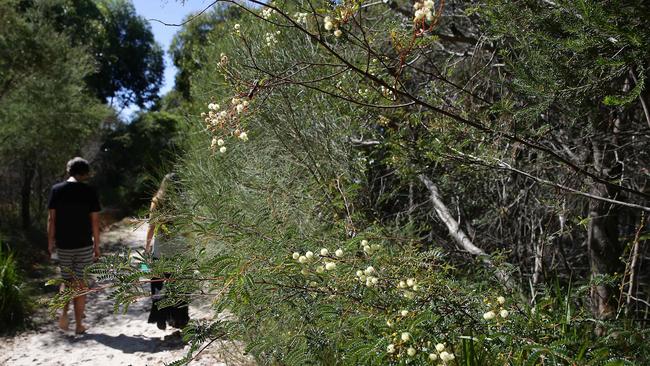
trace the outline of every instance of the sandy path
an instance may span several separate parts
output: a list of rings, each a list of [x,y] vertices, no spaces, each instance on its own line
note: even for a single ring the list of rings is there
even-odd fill
[[[89,328],[86,335],[77,336],[72,332],[64,332],[58,329],[55,319],[49,319],[41,323],[36,329],[8,338],[0,338],[0,365],[160,365],[182,358],[189,348],[172,329],[160,330],[153,324],[148,324],[146,319],[152,302],[148,299],[133,303],[126,314],[113,314],[113,301],[109,299],[107,291],[89,295],[87,304],[85,325]],[[143,245],[147,226],[122,222],[103,234],[102,239],[108,253],[127,247],[141,249]],[[241,346],[233,342],[224,341],[214,344],[190,365],[253,365],[254,363],[241,354]],[[189,307],[191,319],[211,319],[213,314],[208,304],[193,304]],[[36,316],[45,316],[46,310],[42,308]],[[73,321],[70,329],[74,329]]]

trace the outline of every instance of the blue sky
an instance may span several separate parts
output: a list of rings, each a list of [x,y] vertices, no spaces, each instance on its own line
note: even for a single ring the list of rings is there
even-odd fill
[[[181,27],[166,26],[150,19],[157,19],[166,23],[179,24],[188,14],[199,11],[210,5],[214,1],[210,0],[186,0],[183,6],[180,1],[172,0],[132,0],[138,14],[149,20],[156,40],[162,47],[165,52],[165,73],[164,82],[160,92],[161,96],[169,91],[174,85],[174,77],[176,70],[167,52],[173,36]]]

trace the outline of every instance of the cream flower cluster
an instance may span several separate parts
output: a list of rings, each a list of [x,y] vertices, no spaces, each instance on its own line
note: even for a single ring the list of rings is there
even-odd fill
[[[448,364],[446,363],[455,359],[455,355],[445,350],[445,346],[443,343],[439,343],[435,345],[435,349],[436,353],[430,353],[428,357],[430,361],[435,361],[439,359],[444,363],[442,364]]]
[[[368,240],[363,239],[360,243],[360,245],[363,250],[367,255],[371,255],[375,252],[381,249],[381,245],[377,244],[374,244],[370,245],[368,241]]]
[[[414,4],[415,13],[414,16],[414,22],[419,23],[425,21],[429,22],[433,21],[434,17],[435,9],[435,5],[433,0],[426,0],[422,1],[419,1]]]
[[[261,16],[266,20],[270,19],[271,17],[275,12],[275,10],[270,8],[263,8],[261,12]],[[274,3],[270,4],[273,5],[273,4]]]
[[[407,356],[412,357],[416,356],[418,352],[424,352],[425,354],[429,352],[428,359],[431,361],[435,361],[439,360],[443,362],[439,365],[446,365],[455,359],[455,355],[447,350],[445,344],[439,343],[434,346],[434,350],[430,350],[433,344],[429,341],[427,341],[425,346],[421,346],[418,350],[418,343],[409,332],[403,332],[399,333],[399,338],[397,332],[392,333],[393,338],[391,343],[386,347],[386,352],[390,354],[398,354],[397,357],[400,357],[400,350],[404,350]]]
[[[389,99],[394,99],[394,94],[392,90],[383,86],[380,86],[380,91],[383,96]]]
[[[208,109],[208,113],[202,112],[201,116],[204,120],[208,129],[212,132],[222,129],[226,126],[228,122],[237,120],[235,114],[241,114],[249,106],[249,101],[238,98],[234,98],[231,100],[232,108],[230,111],[226,108],[222,110],[219,104],[212,102],[207,105]],[[213,135],[210,148],[213,151],[218,151],[223,154],[227,151],[224,139]],[[237,129],[233,133],[233,135],[243,141],[248,141],[248,134]],[[222,58],[225,57],[222,53]]]
[[[415,292],[419,290],[419,285],[418,285],[416,280],[412,278],[408,278],[410,279],[399,281],[398,286],[397,284],[398,289],[399,289],[403,290],[402,295],[404,297],[408,299],[413,299],[415,296]]]
[[[376,286],[379,282],[379,278],[376,276],[377,272],[372,266],[369,266],[365,269],[356,271],[356,276],[360,282],[364,283],[365,282],[366,287],[371,287]]]
[[[323,23],[324,25],[324,29],[328,31],[333,31],[336,37],[340,37],[343,33],[335,24],[333,20],[330,16],[326,16],[324,19]]]
[[[238,23],[233,26],[233,28],[234,32],[238,35],[240,35],[240,33],[241,25]]]
[[[294,15],[296,22],[301,24],[306,25],[307,23],[309,13],[297,12]]]
[[[503,320],[509,316],[509,312],[505,309],[503,305],[505,304],[506,300],[504,296],[498,296],[496,299],[496,307],[488,311],[483,314],[483,318],[488,321],[495,319],[497,317],[497,313]],[[486,301],[488,305],[492,304],[488,301]]]
[[[320,256],[311,251],[308,251],[303,254],[299,252],[295,252],[292,254],[292,258],[301,264],[306,264],[316,262],[320,259],[323,263],[316,267],[315,271],[320,274],[326,271],[331,271],[336,269],[337,264],[333,261],[331,261],[332,257],[328,249],[323,247],[320,251]],[[338,258],[343,257],[344,253],[341,247],[334,252],[334,256]],[[308,268],[302,268],[301,273],[305,275],[309,273]]]
[[[277,44],[278,42],[276,35],[280,35],[281,33],[279,30],[274,33],[272,32],[267,32],[265,36],[265,41],[267,46],[270,47],[271,47]]]

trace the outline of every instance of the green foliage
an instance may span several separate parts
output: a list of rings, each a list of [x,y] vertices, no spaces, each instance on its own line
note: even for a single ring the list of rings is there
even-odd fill
[[[31,305],[24,281],[19,273],[16,261],[12,252],[7,249],[0,242],[0,328],[2,333],[10,332],[23,326],[31,309]]]
[[[182,120],[178,115],[164,111],[153,111],[140,114],[129,123],[119,123],[112,129],[107,132],[98,157],[97,165],[101,173],[96,179],[96,183],[102,190],[105,201],[128,210],[136,210],[146,207],[164,175],[170,171],[179,153],[179,141],[182,136],[181,130]]]
[[[183,190],[170,212],[196,242],[200,255],[174,276],[205,283],[217,310],[233,317],[191,327],[192,353],[204,342],[224,336],[242,342],[261,365],[392,365],[423,364],[464,365],[593,365],[647,363],[647,331],[633,321],[593,318],[584,289],[609,286],[622,278],[588,267],[592,254],[582,244],[600,217],[593,214],[596,204],[565,192],[589,190],[596,178],[580,171],[592,169],[587,143],[610,142],[609,118],[618,112],[597,104],[608,95],[624,95],[627,100],[618,104],[634,131],[643,131],[640,109],[629,104],[643,89],[621,90],[626,70],[648,52],[636,37],[625,38],[626,49],[617,54],[605,38],[593,36],[604,27],[621,37],[628,25],[610,28],[613,19],[631,20],[634,34],[639,32],[634,12],[577,4],[486,2],[477,8],[478,20],[455,13],[437,29],[431,20],[412,23],[410,2],[306,2],[276,3],[283,13],[263,8],[216,24],[206,33],[190,31],[181,34],[202,45],[186,50],[192,61],[189,104],[183,106],[191,117],[178,170]],[[625,147],[625,164],[640,166],[647,157],[636,140]],[[643,216],[628,211],[619,218],[622,239]],[[502,272],[514,277],[525,289],[503,286]],[[542,271],[536,271],[538,248],[552,254],[553,262],[542,257]],[[440,197],[418,179],[422,174],[432,178]],[[174,289],[178,297],[202,289],[188,285]],[[578,161],[573,168],[564,154],[575,154]],[[639,173],[628,182],[646,182]],[[638,199],[637,185],[626,186]],[[482,50],[484,36],[494,43]],[[547,275],[546,281],[531,278]]]

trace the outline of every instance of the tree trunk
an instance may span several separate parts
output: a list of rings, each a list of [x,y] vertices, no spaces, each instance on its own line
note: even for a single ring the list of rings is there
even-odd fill
[[[587,243],[592,281],[602,276],[611,275],[622,273],[623,265],[620,258],[624,249],[619,242],[619,219],[620,207],[603,201],[591,200],[589,204],[589,219]],[[620,122],[618,118],[611,120],[611,125],[605,118],[600,122],[596,123],[596,130],[600,132],[605,136],[611,136],[611,141],[592,141],[593,165],[598,174],[607,178],[612,181],[620,179],[622,167],[616,156],[616,134]],[[591,289],[591,301],[592,311],[596,319],[604,319],[609,318],[616,313],[617,290],[615,286],[596,282]],[[621,200],[620,192],[607,187],[603,184],[592,182],[591,193],[596,196]],[[608,130],[613,127],[613,131]]]
[[[444,223],[448,230],[451,237],[455,240],[458,245],[466,251],[476,256],[479,256],[485,265],[494,269],[496,277],[508,288],[514,290],[518,288],[517,284],[507,272],[495,266],[486,252],[475,245],[461,228],[456,220],[451,214],[448,208],[441,199],[439,191],[436,185],[424,175],[419,175],[418,177],[428,190],[430,194],[430,199],[433,205],[438,218]]]
[[[23,166],[23,182],[21,190],[21,216],[22,226],[25,231],[31,228],[31,214],[30,209],[32,186],[32,182],[34,178],[35,174],[35,170],[29,164],[25,163]]]

